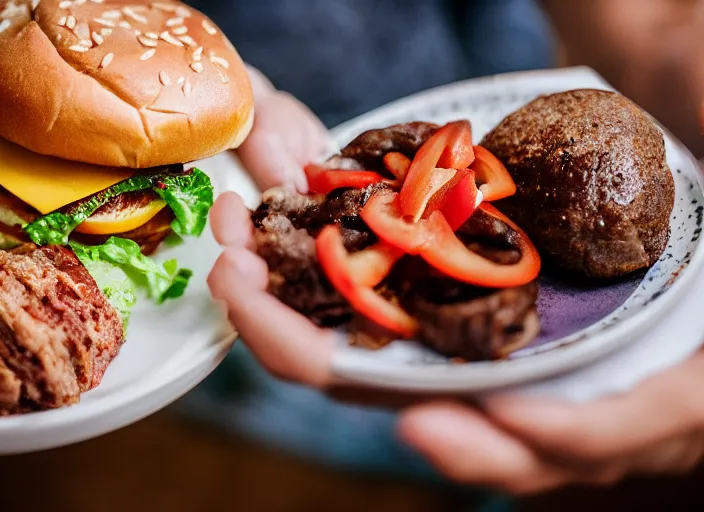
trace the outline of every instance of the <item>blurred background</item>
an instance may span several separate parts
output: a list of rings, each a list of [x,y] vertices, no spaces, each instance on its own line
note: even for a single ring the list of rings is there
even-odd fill
[[[338,404],[314,391],[277,381],[263,372],[240,343],[224,364],[205,382],[173,406],[131,427],[78,445],[35,454],[0,458],[0,511],[63,510],[80,512],[133,510],[201,511],[219,509],[251,511],[358,511],[531,510],[541,511],[622,510],[704,510],[704,471],[686,478],[631,481],[610,490],[572,489],[511,503],[502,497],[452,486],[393,437],[394,412]],[[245,61],[260,69],[275,85],[304,101],[329,127],[400,97],[441,84],[495,73],[581,64],[592,66],[612,84],[656,116],[700,157],[704,156],[704,142],[697,122],[704,96],[704,2],[697,0],[264,0],[194,0],[190,3],[210,16],[230,37]]]

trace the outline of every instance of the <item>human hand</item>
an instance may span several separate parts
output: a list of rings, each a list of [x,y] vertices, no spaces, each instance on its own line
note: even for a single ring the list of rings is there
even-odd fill
[[[251,133],[236,152],[261,191],[276,186],[289,186],[303,192],[307,192],[307,181],[302,168],[305,164],[318,158],[329,148],[329,138],[327,130],[318,118],[303,104],[291,95],[278,90],[256,69],[248,67],[255,98],[255,119]]]
[[[582,405],[563,404],[553,401],[514,397],[498,397],[485,401],[482,412],[459,403],[437,402],[410,408],[403,413],[399,426],[400,435],[448,476],[462,483],[486,485],[519,494],[531,494],[570,484],[610,485],[628,475],[677,474],[691,470],[704,456],[704,396],[699,390],[704,380],[704,352],[700,352],[688,361],[647,381],[629,393]]]
[[[211,225],[215,238],[224,249],[209,275],[208,282],[213,297],[226,303],[230,320],[259,362],[272,373],[283,378],[318,387],[324,387],[330,383],[330,357],[335,335],[333,331],[319,328],[303,316],[286,306],[267,292],[268,278],[268,269],[265,261],[254,252],[253,226],[250,217],[250,213],[239,196],[231,191],[219,196],[211,211]]]
[[[466,403],[425,396],[425,404],[412,404],[418,397],[373,393],[377,402],[403,407],[399,425],[400,435],[449,477],[464,483],[490,486],[516,493],[533,493],[573,483],[610,484],[627,475],[649,473],[674,473],[689,470],[704,455],[704,395],[697,393],[704,370],[704,351],[687,362],[649,380],[630,393],[584,405],[574,405],[517,397],[496,397],[485,401],[481,410]],[[336,335],[333,331],[319,328],[267,292],[268,274],[266,263],[253,252],[253,228],[247,208],[236,194],[226,193],[219,198],[213,208],[211,222],[214,234],[224,250],[209,276],[209,286],[214,297],[226,302],[231,320],[257,359],[274,375],[329,391],[335,391],[331,370],[331,355]],[[368,402],[370,393],[344,393],[345,398]]]

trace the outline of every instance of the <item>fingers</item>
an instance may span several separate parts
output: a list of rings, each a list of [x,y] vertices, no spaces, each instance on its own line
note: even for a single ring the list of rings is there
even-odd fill
[[[213,206],[210,213],[210,218],[211,228],[215,238],[218,243],[223,246],[241,248],[245,247],[252,248],[253,243],[253,227],[250,216],[250,211],[245,205],[241,197],[233,192],[225,192],[218,197]]]
[[[704,373],[704,354],[700,353],[689,361],[648,381],[628,394],[583,405],[563,404],[547,401],[516,397],[491,398],[485,405],[490,417],[503,427],[529,443],[565,457],[586,460],[604,460],[633,453],[662,440],[672,438],[702,425],[704,414],[704,396],[694,391],[700,388]]]
[[[526,494],[537,492],[560,485],[567,481],[568,475],[560,469],[544,462],[527,446],[493,425],[481,414],[469,407],[449,402],[438,402],[409,409],[401,418],[399,425],[399,433],[404,440],[423,454],[446,475],[460,482],[498,487],[513,493]]]
[[[281,377],[319,387],[327,385],[330,381],[330,359],[335,334],[331,331],[319,329],[307,319],[286,306],[267,292],[268,270],[265,262],[255,254],[243,248],[227,248],[217,261],[208,279],[208,283],[214,298],[224,300],[228,307],[231,321],[255,356],[269,371]]]
[[[303,193],[307,191],[307,181],[303,168],[306,163],[319,159],[330,146],[330,139],[327,130],[317,117],[304,105],[289,94],[279,91],[264,96],[262,100],[257,102],[256,109],[255,123],[251,134],[238,150],[239,156],[261,190],[266,190],[275,186],[285,186],[296,189]]]
[[[301,165],[289,151],[279,134],[256,129],[241,146],[238,151],[239,157],[251,175],[260,190],[265,190],[277,186],[283,186],[298,190],[302,192],[307,190],[307,182]]]

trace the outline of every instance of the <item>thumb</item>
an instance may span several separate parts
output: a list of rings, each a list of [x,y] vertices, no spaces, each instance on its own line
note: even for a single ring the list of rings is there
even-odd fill
[[[252,176],[259,189],[264,190],[278,186],[282,186],[302,192],[307,192],[307,180],[300,164],[284,143],[279,134],[263,130],[254,130],[249,137],[238,150],[238,154],[244,166]]]

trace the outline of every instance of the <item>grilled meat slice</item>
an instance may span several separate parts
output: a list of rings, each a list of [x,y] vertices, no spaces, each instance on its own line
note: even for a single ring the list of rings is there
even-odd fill
[[[122,323],[118,313],[107,301],[95,282],[70,249],[58,246],[37,247],[26,244],[11,252],[0,252],[0,358],[21,382],[23,398],[40,408],[53,408],[78,402],[80,393],[98,385],[108,364],[117,353],[123,341]]]
[[[280,190],[267,192],[262,204],[253,214],[258,252],[269,266],[269,291],[285,303],[321,326],[336,326],[346,324],[354,331],[356,340],[364,339],[365,346],[375,347],[393,339],[356,315],[345,299],[331,286],[317,260],[314,238],[324,224],[335,223],[342,225],[348,252],[358,251],[377,240],[359,217],[359,211],[378,186],[362,190],[348,190],[328,198],[303,196]],[[420,340],[441,353],[470,360],[480,360],[501,357],[512,349],[529,341],[537,334],[538,324],[536,311],[537,283],[511,289],[497,290],[474,287],[448,279],[436,272],[419,258],[405,257],[382,285],[385,294],[398,300],[421,323]],[[486,257],[503,264],[515,263],[521,256],[515,245],[515,231],[500,221],[479,211],[458,232],[461,239],[469,246]]]
[[[330,284],[319,265],[316,254],[314,238],[325,224],[336,223],[342,225],[346,248],[351,252],[363,249],[375,240],[359,216],[359,211],[376,187],[365,190],[348,190],[326,199],[322,196],[316,198],[290,193],[278,188],[271,190],[264,195],[262,205],[251,215],[256,229],[255,236],[259,254],[267,263],[270,270],[269,291],[290,307],[306,315],[319,325],[326,326],[338,325],[350,319],[352,311],[345,299]]]
[[[384,171],[382,160],[385,154],[391,152],[400,152],[411,159],[423,143],[437,131],[439,126],[431,123],[419,122],[412,122],[393,125],[386,128],[369,130],[361,134],[348,144],[341,152],[341,157],[356,160],[363,167],[371,170]]]

